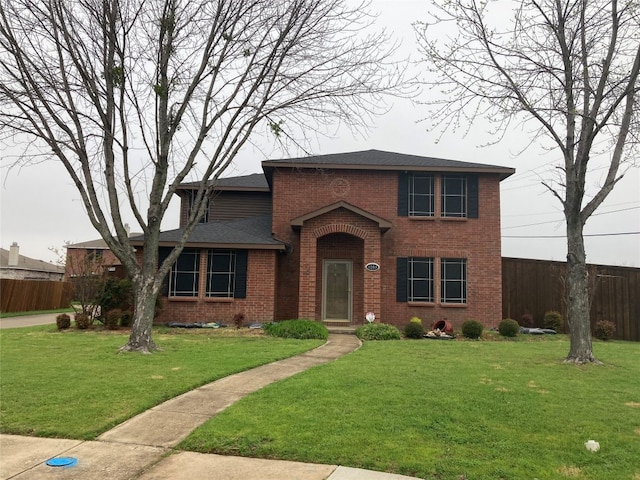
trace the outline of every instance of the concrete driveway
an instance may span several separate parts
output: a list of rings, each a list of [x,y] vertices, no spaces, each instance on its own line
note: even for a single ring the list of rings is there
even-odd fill
[[[10,317],[0,318],[0,329],[9,328],[15,328],[51,324],[55,324],[58,313],[48,314],[29,315]],[[70,314],[71,318],[74,315]]]

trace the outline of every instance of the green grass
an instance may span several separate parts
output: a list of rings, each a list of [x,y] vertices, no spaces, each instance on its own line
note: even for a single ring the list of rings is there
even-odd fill
[[[238,337],[234,332],[206,330],[188,331],[163,328],[155,331],[154,339],[163,350],[152,355],[118,354],[118,348],[127,342],[127,333],[71,330],[60,332],[50,326],[0,330],[0,431],[4,433],[87,439],[91,439],[128,418],[181,393],[228,375],[306,351],[324,342],[315,340],[288,340],[256,335]]]
[[[520,336],[517,341],[403,341],[367,342],[357,352],[268,387],[246,397],[199,428],[178,447],[190,450],[343,465],[404,474],[430,479],[640,479],[640,345],[636,343],[596,342],[593,351],[606,365],[578,367],[561,363],[569,348],[566,336],[542,339]],[[597,453],[587,452],[583,443],[590,439],[599,441],[602,449]]]

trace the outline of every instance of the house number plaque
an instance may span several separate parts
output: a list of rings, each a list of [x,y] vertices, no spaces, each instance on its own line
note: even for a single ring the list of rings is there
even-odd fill
[[[367,263],[365,267],[367,271],[372,271],[370,272],[376,271],[380,269],[380,265],[376,263]]]

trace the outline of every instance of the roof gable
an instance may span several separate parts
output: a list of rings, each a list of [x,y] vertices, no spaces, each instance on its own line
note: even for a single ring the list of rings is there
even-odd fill
[[[340,201],[324,207],[291,220],[291,226],[295,228],[302,227],[304,222],[311,219],[340,208],[343,208],[368,219],[378,224],[379,228],[384,231],[388,230],[393,224],[387,220],[348,203],[344,201]]]

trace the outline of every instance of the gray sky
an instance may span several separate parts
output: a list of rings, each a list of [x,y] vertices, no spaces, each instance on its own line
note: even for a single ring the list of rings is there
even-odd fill
[[[396,100],[387,114],[377,119],[369,132],[355,137],[347,127],[336,127],[329,138],[319,138],[311,147],[311,153],[318,154],[374,149],[515,167],[517,174],[502,182],[502,256],[556,260],[564,260],[566,255],[565,228],[560,203],[541,185],[541,179],[552,180],[561,155],[554,152],[544,151],[535,144],[521,153],[522,147],[528,143],[530,135],[523,131],[512,131],[499,144],[488,147],[479,147],[491,140],[487,125],[477,122],[465,138],[460,134],[447,134],[438,143],[435,133],[427,131],[429,123],[417,121],[427,115],[426,107],[414,104],[408,100]],[[52,161],[19,169],[8,169],[7,152],[2,152],[0,194],[0,239],[2,248],[7,249],[13,242],[17,242],[23,255],[49,261],[56,260],[49,248],[60,248],[67,241],[75,243],[100,237],[87,220],[78,193],[60,164]],[[593,263],[640,267],[640,235],[613,235],[617,233],[640,232],[640,168],[630,168],[623,179],[585,227],[587,255],[588,262]],[[371,5],[381,13],[377,21],[403,40],[401,55],[417,57],[417,53],[411,27],[412,22],[425,17],[428,2],[407,0],[374,0]],[[226,176],[242,175],[261,171],[260,162],[267,158],[280,158],[287,156],[279,148],[259,139],[258,147],[247,146]],[[164,230],[178,226],[177,201],[163,222]],[[597,183],[606,171],[600,165],[607,165],[605,158],[596,161],[596,170],[589,187]],[[372,185],[366,195],[375,195],[376,186]],[[131,218],[132,231],[140,231]]]

